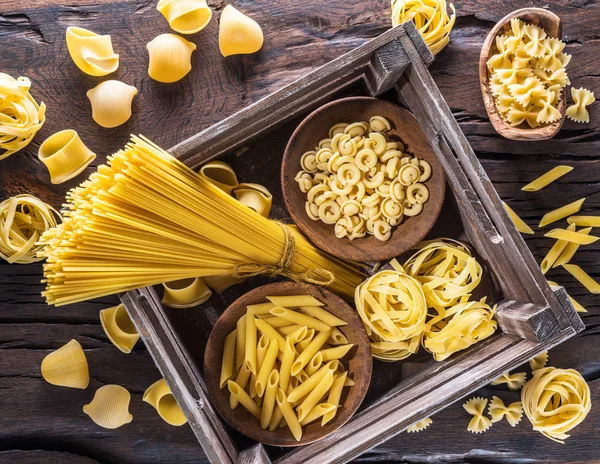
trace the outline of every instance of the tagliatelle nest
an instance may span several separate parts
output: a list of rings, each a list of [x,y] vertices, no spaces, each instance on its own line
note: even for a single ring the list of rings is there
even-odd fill
[[[407,21],[413,21],[433,55],[437,55],[449,42],[450,38],[450,34],[456,19],[455,9],[452,3],[449,6],[452,11],[452,15],[448,15],[446,0],[392,0],[391,4],[392,10],[392,22],[393,26],[397,26]]]

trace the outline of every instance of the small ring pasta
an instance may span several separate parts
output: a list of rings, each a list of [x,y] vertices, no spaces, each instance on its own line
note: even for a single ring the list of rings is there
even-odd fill
[[[317,170],[317,159],[315,151],[307,151],[302,155],[300,163],[303,170],[310,173],[315,173]]]
[[[341,212],[340,207],[336,202],[331,200],[327,200],[320,205],[318,211],[318,216],[321,221],[327,224],[335,224],[341,216]]]
[[[374,116],[370,118],[369,122],[371,129],[375,132],[385,132],[391,130],[391,125],[389,121],[385,118],[381,116]]]
[[[400,168],[397,177],[399,181],[402,185],[407,186],[419,181],[420,175],[420,169],[412,164],[411,163],[407,163]]]
[[[429,198],[429,190],[424,184],[420,183],[416,183],[409,185],[406,191],[406,197],[411,204],[423,204],[427,202]]]

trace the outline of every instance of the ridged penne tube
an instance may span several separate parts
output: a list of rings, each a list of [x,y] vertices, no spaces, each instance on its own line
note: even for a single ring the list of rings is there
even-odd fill
[[[246,331],[245,336],[245,365],[252,374],[256,375],[258,371],[257,366],[257,360],[256,351],[257,343],[257,330],[255,322],[255,318],[253,314],[246,312],[245,327]]]
[[[523,187],[521,190],[531,192],[538,191],[542,189],[574,169],[570,166],[561,165],[554,168],[542,175]]]
[[[305,368],[306,372],[309,376],[314,374],[321,366],[323,363],[323,355],[321,351],[319,351],[313,356]]]
[[[75,340],[71,340],[60,348],[52,352],[45,357],[41,364],[41,373],[43,378],[49,383],[53,385],[68,387],[72,388],[85,389],[89,384],[89,375],[87,359],[81,345]]]
[[[565,249],[569,243],[568,241],[558,239],[543,259],[540,266],[543,274],[545,274],[552,268],[559,257]],[[575,225],[570,225],[567,230],[574,231],[575,229]]]
[[[325,344],[331,333],[331,329],[318,333],[296,359],[292,366],[292,375],[298,374],[308,363],[312,358],[321,348]]]
[[[95,153],[88,149],[81,139],[76,131],[68,129],[56,133],[47,138],[40,146],[38,153],[38,157],[47,168],[50,175],[52,184],[59,184],[71,179],[81,173],[96,157]]]
[[[207,286],[215,291],[219,294],[222,294],[227,288],[245,281],[245,279],[235,277],[230,274],[221,274],[223,275],[208,276],[203,278],[203,279]]]
[[[113,72],[118,68],[119,62],[119,55],[114,53],[110,35],[99,35],[93,32],[80,27],[68,27],[66,31],[66,42],[69,53],[74,62],[79,69],[85,73],[94,76],[104,76]]]
[[[527,234],[534,234],[534,231],[525,222],[506,202],[502,202],[510,218],[515,226],[519,232]]]
[[[547,213],[544,215],[539,224],[539,227],[543,227],[549,224],[557,221],[564,218],[572,215],[578,212],[581,208],[586,198],[581,198],[581,199],[563,206]]]
[[[219,35],[219,46],[221,54],[226,57],[231,55],[244,54],[251,54],[259,51],[262,47],[264,40],[262,29],[257,22],[242,13],[231,5],[227,5],[223,10],[220,18]]]
[[[255,322],[257,329],[265,336],[269,339],[274,340],[278,343],[279,350],[284,351],[285,345],[285,341],[284,337],[277,332],[268,322],[260,319],[256,319]]]
[[[262,429],[268,428],[271,422],[276,404],[276,394],[279,387],[279,374],[277,370],[273,369],[268,377],[261,411],[261,416],[260,420]]]
[[[115,429],[132,421],[133,417],[129,412],[128,408],[131,397],[130,393],[124,388],[118,385],[104,385],[96,391],[93,399],[90,403],[83,406],[83,411],[98,425],[104,428],[111,429]]]
[[[301,312],[307,315],[320,320],[329,326],[340,326],[347,325],[347,323],[341,319],[321,307],[315,306],[301,306],[300,309]]]
[[[174,34],[161,34],[146,45],[149,55],[149,62],[148,73],[151,78],[159,82],[166,83],[171,83],[179,81],[189,73],[191,69],[191,55],[196,48],[195,44],[186,40],[181,37]]]
[[[270,310],[270,313],[273,315],[287,320],[294,324],[302,325],[320,331],[326,331],[330,330],[330,326],[323,322],[313,317],[282,307],[275,307]]]
[[[323,362],[327,362],[332,360],[339,359],[343,358],[349,351],[354,345],[352,344],[345,344],[347,345],[342,345],[335,347],[321,350],[322,358]]]
[[[175,426],[180,426],[186,424],[187,420],[182,410],[178,404],[169,387],[164,379],[160,379],[147,388],[143,395],[143,401],[154,407],[162,419],[169,424]]]
[[[600,294],[600,284],[596,281],[587,273],[579,266],[574,264],[564,264],[563,267],[579,282],[590,292],[596,294]]]
[[[130,353],[140,337],[123,304],[115,306],[100,311],[100,321],[106,335],[113,344],[121,351],[125,353]]]
[[[333,327],[331,334],[328,340],[326,341],[331,345],[340,345],[349,343],[347,338],[337,327]]]
[[[238,371],[235,381],[242,389],[245,389],[252,375],[248,369],[245,364],[242,364]],[[236,396],[230,393],[230,408],[233,409],[239,404],[239,402]]]
[[[271,339],[270,341],[264,358],[260,364],[260,369],[257,375],[255,386],[256,392],[259,397],[263,397],[268,382],[268,378],[275,365],[279,348],[277,340]]]
[[[233,191],[233,195],[239,202],[252,209],[264,217],[268,217],[271,210],[273,197],[269,191],[262,185],[249,183],[240,183]]]
[[[245,335],[246,337],[245,328],[245,320],[246,316],[245,314],[237,321],[236,326],[237,334],[236,339],[235,362],[235,367],[238,372],[244,363],[245,355]]]
[[[578,232],[568,230],[564,229],[555,229],[543,235],[546,237],[562,240],[573,243],[576,243],[580,245],[588,245],[597,241],[599,237],[589,235]]]
[[[557,267],[569,263],[572,258],[581,245],[577,243],[569,242],[556,260],[552,267]],[[576,232],[587,235],[592,231],[592,227],[587,227]],[[569,230],[569,228],[566,229]]]
[[[162,303],[166,306],[177,309],[182,309],[194,307],[207,301],[211,297],[212,293],[201,277],[192,278],[163,283],[164,293]]]
[[[334,379],[334,375],[332,371],[328,371],[319,382],[316,386],[306,397],[303,401],[296,409],[298,413],[298,418],[301,422],[317,404],[320,399],[328,393],[333,383]]]
[[[156,8],[167,20],[172,30],[184,34],[193,34],[198,32],[205,28],[212,18],[212,11],[208,6],[205,0],[159,0]]]
[[[130,119],[132,112],[131,106],[134,96],[138,94],[135,87],[116,80],[108,80],[99,84],[95,87],[87,92],[86,94],[91,103],[92,109],[92,117],[96,123],[105,128],[113,128],[121,125]]]
[[[335,372],[338,367],[339,363],[338,361],[331,361],[319,369],[316,373],[309,377],[289,393],[287,401],[294,402],[301,400],[313,390],[328,372]]]
[[[199,171],[199,174],[206,178],[222,190],[228,194],[231,194],[232,192],[239,184],[236,174],[229,165],[221,161],[210,161],[202,166]]]
[[[276,400],[278,405],[282,412],[284,418],[294,437],[298,441],[300,441],[302,434],[302,428],[295,413],[287,399],[285,394],[281,388],[279,388],[276,395]]]
[[[264,302],[266,303],[262,303],[250,305],[247,306],[247,311],[253,314],[258,315],[270,315],[270,310],[275,307],[277,306],[270,302]]]
[[[295,326],[288,326],[280,329],[280,330],[292,344],[295,344],[306,337],[308,333],[307,327],[305,326],[293,325]],[[292,329],[291,331],[283,330],[285,329]]]
[[[291,376],[291,371],[292,365],[294,361],[295,355],[295,349],[292,341],[288,338],[286,340],[286,344],[283,351],[279,373],[279,383],[282,390],[287,391],[289,384]]]
[[[337,376],[334,381],[328,395],[327,402],[335,407],[332,410],[324,414],[321,422],[321,426],[323,426],[334,418],[337,410],[340,404],[341,395],[347,379],[347,372],[343,372],[342,374]]]
[[[313,422],[318,419],[330,413],[335,413],[336,407],[335,405],[328,403],[320,403],[315,406],[299,423],[303,426]]]
[[[229,390],[232,395],[236,397],[237,401],[253,415],[260,420],[261,410],[258,404],[245,392],[243,388],[235,382],[230,380],[227,384]]]
[[[235,357],[236,345],[237,329],[229,334],[225,339],[221,369],[220,380],[219,385],[221,389],[226,385],[227,381],[233,377],[235,368]]]

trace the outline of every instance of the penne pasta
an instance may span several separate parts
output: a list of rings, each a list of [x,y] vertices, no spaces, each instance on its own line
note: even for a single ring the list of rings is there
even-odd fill
[[[286,396],[281,388],[279,388],[276,395],[276,400],[278,405],[282,412],[283,418],[284,418],[294,437],[298,441],[300,441],[302,434],[302,429],[297,417],[292,408],[286,397]]]
[[[523,187],[522,186],[522,191],[534,192],[542,189],[566,174],[573,170],[573,167],[562,165],[554,168],[542,175]]]
[[[579,227],[600,227],[600,216],[572,216],[567,219],[568,224],[574,224]]]
[[[263,314],[270,314],[270,310],[276,306],[272,303],[271,302],[267,302],[265,303],[255,304],[247,306],[247,311],[251,313],[256,315]]]
[[[340,375],[336,377],[330,390],[327,399],[327,403],[333,405],[335,409],[324,414],[321,422],[321,426],[323,426],[334,418],[335,414],[340,402],[341,395],[347,379],[347,373],[345,372]]]
[[[525,222],[508,204],[503,201],[503,204],[510,218],[515,226],[519,232],[527,234],[534,234],[534,231]]]
[[[328,311],[318,306],[301,306],[300,311],[309,316],[317,319],[321,321],[330,326],[340,326],[347,325],[347,323],[341,319],[335,316]]]
[[[320,349],[325,343],[329,337],[331,332],[331,329],[323,332],[319,332],[309,344],[295,360],[292,366],[292,375],[298,374],[308,363],[311,359]]]
[[[564,240],[557,240],[542,261],[540,266],[543,274],[546,274],[554,265],[556,261],[563,252],[569,243]],[[567,230],[572,231],[576,230],[574,225],[570,225]]]
[[[296,348],[298,352],[298,353],[302,353],[304,350],[310,343],[314,337],[315,333],[315,329],[307,329],[306,336],[301,340],[297,343]]]
[[[317,404],[319,400],[327,394],[333,384],[334,379],[334,375],[332,371],[328,371],[313,390],[309,393],[300,405],[296,409],[298,414],[298,418],[301,422]]]
[[[245,389],[252,374],[244,363],[238,371],[235,381],[242,389]],[[233,409],[237,406],[239,402],[236,396],[230,393],[230,408]]]
[[[259,397],[263,397],[265,390],[267,386],[268,378],[275,365],[276,360],[279,347],[277,340],[271,339],[263,361],[261,364],[259,373],[257,375],[255,386],[256,392]]]
[[[261,410],[258,404],[245,392],[243,388],[234,381],[229,380],[227,384],[229,390],[232,395],[236,397],[237,401],[253,415],[259,420],[261,415]]]
[[[279,332],[286,336],[293,344],[295,344],[304,339],[308,333],[308,329],[304,326],[295,325],[279,328]]]
[[[279,384],[279,375],[277,370],[273,368],[268,378],[263,401],[260,420],[262,430],[266,429],[270,425],[272,418],[276,401],[275,398]]]
[[[314,374],[321,366],[323,362],[323,356],[321,351],[320,351],[315,354],[306,367],[306,372],[309,376]]]
[[[540,228],[564,218],[573,215],[578,212],[581,208],[586,198],[582,198],[578,200],[568,204],[549,212],[544,215],[539,224]]]
[[[257,371],[259,371],[262,365],[268,349],[270,344],[270,340],[265,336],[261,335],[258,342],[256,351],[257,355]]]
[[[280,367],[279,376],[280,387],[285,391],[287,391],[291,376],[291,368],[294,361],[295,355],[295,350],[293,345],[289,339],[286,342]]]
[[[325,375],[329,372],[335,372],[338,366],[339,362],[337,361],[331,361],[322,367],[314,374],[304,381],[290,392],[288,396],[288,401],[293,402],[300,400],[310,393],[315,388]]]
[[[221,369],[220,383],[219,384],[221,389],[226,385],[227,381],[233,377],[234,371],[235,358],[236,342],[237,330],[233,330],[225,339]]]
[[[571,231],[564,229],[555,229],[543,235],[547,237],[558,239],[573,243],[576,243],[580,245],[587,245],[596,242],[599,238],[599,237],[587,235],[580,232]]]
[[[579,266],[574,264],[564,264],[563,267],[578,281],[590,292],[596,294],[600,293],[600,284],[596,281]]]
[[[569,242],[568,241],[567,245],[562,252],[555,262],[552,267],[557,267],[569,263],[572,258],[578,249],[581,245],[577,243]],[[587,227],[576,232],[587,235],[592,231],[592,227]],[[571,230],[568,227],[567,230]]]
[[[275,329],[270,323],[260,319],[256,319],[255,322],[257,329],[266,337],[271,340],[275,340],[278,344],[279,350],[283,351],[285,347],[285,340],[283,336],[278,333]]]
[[[315,298],[311,296],[307,295],[291,295],[289,296],[270,296],[266,297],[269,301],[277,307],[289,308],[290,307],[317,306],[324,306],[324,304]]]
[[[338,345],[347,344],[348,340],[346,336],[336,327],[335,326],[332,330],[330,337],[327,341],[329,344],[334,345]]]
[[[252,374],[256,374],[257,372],[256,345],[257,347],[257,331],[255,323],[255,317],[250,313],[246,313],[245,324],[246,333],[245,334],[245,363],[247,367]]]
[[[332,412],[335,413],[336,407],[335,405],[327,403],[320,403],[315,406],[306,416],[300,423],[303,426],[308,424]]]
[[[280,423],[284,421],[282,412],[280,407],[275,403],[274,409],[269,427],[269,431],[274,431],[278,428]]]
[[[347,345],[342,345],[335,347],[327,349],[321,351],[322,357],[323,362],[331,361],[332,360],[339,359],[343,358],[354,345],[352,344],[345,344]]]
[[[246,333],[245,324],[246,315],[244,314],[238,321],[236,325],[237,334],[236,341],[236,369],[239,373],[240,367],[244,364],[245,354],[245,337]]]
[[[284,307],[276,307],[272,309],[271,308],[270,313],[276,316],[280,317],[289,321],[294,324],[303,325],[307,326],[308,328],[312,328],[319,331],[326,331],[331,327],[323,322],[313,317],[305,315],[301,313],[288,309]]]
[[[279,317],[274,316],[270,315],[272,316],[268,318],[265,319],[268,319],[269,326],[270,325],[275,328],[280,328],[287,327],[295,325],[298,325],[286,319]],[[263,318],[264,318],[263,314],[256,317]]]

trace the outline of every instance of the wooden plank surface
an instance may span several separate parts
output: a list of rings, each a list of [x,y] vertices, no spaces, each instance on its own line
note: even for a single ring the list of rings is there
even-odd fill
[[[205,30],[191,38],[199,46],[193,57],[193,71],[181,83],[161,85],[148,79],[145,44],[160,33],[169,32],[167,23],[155,9],[155,0],[70,2],[70,7],[54,0],[3,1],[0,5],[0,71],[32,78],[34,95],[48,105],[47,122],[29,148],[0,163],[0,199],[27,191],[58,207],[66,190],[84,177],[54,187],[35,153],[40,142],[59,129],[74,128],[98,155],[95,165],[124,144],[132,132],[145,134],[164,147],[170,147],[297,78],[386,30],[390,25],[388,0],[344,1],[239,0],[233,4],[256,18],[265,30],[265,48],[255,56],[221,58],[217,44],[217,19],[226,2],[210,1],[216,16]],[[98,310],[117,303],[116,297],[60,308],[47,307],[39,295],[41,266],[0,265],[0,462],[140,462],[204,462],[203,454],[188,427],[173,428],[164,423],[141,398],[144,389],[160,376],[150,357],[140,344],[129,356],[118,352],[106,339],[98,322]],[[477,61],[481,44],[494,22],[512,10],[532,4],[522,0],[454,1],[459,16],[449,45],[429,68],[501,197],[532,226],[550,209],[587,195],[584,212],[597,215],[600,204],[600,106],[592,106],[589,126],[568,122],[553,141],[530,143],[508,141],[497,137],[487,119],[479,91]],[[496,424],[485,435],[470,435],[466,430],[468,416],[457,404],[436,415],[427,433],[403,434],[361,457],[360,462],[415,462],[432,461],[509,463],[596,461],[600,411],[595,404],[587,421],[577,428],[563,447],[532,431],[525,420],[513,430],[506,423]],[[103,79],[83,75],[71,62],[64,43],[64,29],[71,24],[86,27],[101,33],[111,33],[122,63],[113,77],[137,86],[133,118],[121,128],[107,130],[93,124],[85,92]],[[568,70],[572,83],[600,93],[599,1],[557,0],[543,3],[562,17],[568,52],[574,56]],[[562,270],[549,273],[587,308],[585,333],[550,352],[552,365],[579,369],[592,385],[592,402],[600,403],[599,302]],[[57,388],[46,384],[39,375],[39,363],[45,355],[73,337],[85,347],[92,375],[91,387],[84,391]],[[99,429],[80,410],[98,386],[117,382],[131,391],[133,422],[115,431]],[[541,193],[520,192],[520,187],[538,175],[563,162],[577,170]],[[248,181],[260,170],[273,173],[275,185],[279,164],[268,161],[281,154],[267,153],[263,164],[248,166],[240,157],[235,164],[241,178]],[[600,273],[598,245],[580,249],[575,261],[597,277]],[[539,233],[525,239],[539,262],[553,242]],[[491,386],[481,391],[484,396],[498,395],[513,402],[519,395]]]

